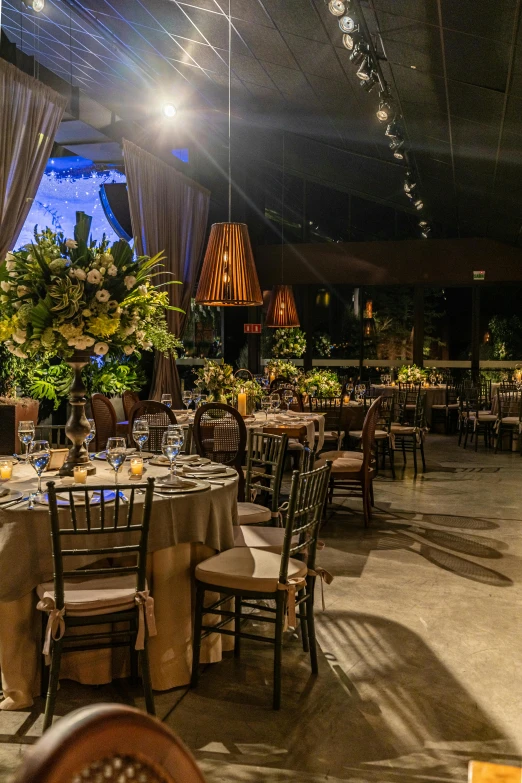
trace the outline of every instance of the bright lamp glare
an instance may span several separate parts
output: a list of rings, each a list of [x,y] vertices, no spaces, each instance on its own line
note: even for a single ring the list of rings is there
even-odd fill
[[[37,12],[41,12],[44,8],[45,2],[45,0],[33,0],[32,4],[33,10]]]
[[[163,106],[163,113],[166,117],[171,118],[175,116],[177,112],[176,107],[172,104],[168,103]]]

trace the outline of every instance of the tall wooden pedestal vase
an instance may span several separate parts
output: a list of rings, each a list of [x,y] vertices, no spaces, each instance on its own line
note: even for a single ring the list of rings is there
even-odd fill
[[[67,362],[73,369],[74,375],[69,392],[69,403],[71,407],[71,413],[67,423],[65,431],[68,438],[73,444],[69,451],[66,461],[60,471],[60,475],[73,475],[74,467],[80,465],[87,467],[87,471],[91,476],[97,470],[90,460],[85,444],[85,439],[90,430],[90,425],[85,415],[86,391],[81,375],[81,369],[89,363],[90,355],[89,351],[76,351]]]

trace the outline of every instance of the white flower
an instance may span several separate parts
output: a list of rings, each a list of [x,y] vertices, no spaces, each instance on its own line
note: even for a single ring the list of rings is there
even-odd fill
[[[138,291],[144,295],[147,294],[147,286],[145,285],[140,285],[138,289]]]
[[[128,345],[124,347],[124,353],[126,356],[130,356],[134,351],[135,350],[135,346],[133,345]]]
[[[9,297],[8,297],[4,295],[0,295],[0,302],[2,303],[6,303],[9,301]]]
[[[125,276],[124,281],[125,287],[129,290],[133,288],[136,283],[136,277],[132,276]]]
[[[80,350],[84,350],[92,346],[96,342],[93,337],[86,335],[68,340],[68,345],[74,346],[75,349]]]
[[[13,308],[17,310],[20,308],[22,303],[19,301],[17,301],[13,303]]]
[[[85,280],[87,276],[86,272],[82,269],[78,267],[75,271],[75,277],[79,280],[83,281]]]
[[[21,329],[17,329],[12,336],[13,340],[17,343],[22,344],[26,341],[27,337],[27,333],[26,330]]]
[[[102,277],[99,271],[94,269],[91,269],[88,274],[87,277],[87,282],[93,284],[98,285],[101,281]]]
[[[87,309],[85,309],[82,311],[82,315],[86,318],[87,318],[91,317],[92,313],[91,310]]]
[[[30,252],[27,256],[27,261],[30,262],[34,260],[34,258]]]
[[[109,348],[108,344],[104,342],[99,342],[94,345],[94,350],[95,354],[102,356],[103,356],[108,352]]]
[[[111,253],[109,252],[105,252],[102,256],[103,260],[107,263],[113,262],[114,259]],[[111,273],[114,274],[116,273]]]
[[[104,302],[108,302],[110,298],[110,293],[106,289],[102,289],[98,291],[97,291],[95,296],[98,301],[103,303]]]
[[[144,348],[142,349],[149,350],[151,347],[152,349],[152,343],[149,341],[144,341],[142,347]]]
[[[66,247],[70,249],[76,249],[78,246],[78,242],[73,239],[67,239],[65,243]]]
[[[136,327],[133,325],[131,325],[126,327],[122,330],[124,335],[125,336],[129,336],[135,332],[136,331]]]
[[[110,309],[114,309],[118,308],[118,304],[117,300],[110,300],[109,299],[108,306]]]
[[[2,281],[0,284],[1,289],[6,293],[10,291],[10,286],[9,282],[5,281]]]
[[[142,341],[145,337],[145,332],[142,330],[140,330],[136,332],[136,339],[140,341]]]
[[[16,271],[12,271],[9,273],[9,277],[14,278],[18,277],[18,273]]]
[[[7,263],[9,263],[15,261],[16,261],[16,257],[12,252],[8,251],[5,259]]]
[[[27,359],[28,355],[19,348],[14,348],[11,352],[16,356],[19,358],[23,359]]]
[[[6,257],[6,267],[9,272],[13,271],[15,269],[16,265],[16,260],[14,256],[13,257],[11,253],[7,255],[12,257],[10,258]]]
[[[95,342],[94,338],[88,335],[84,335],[83,340],[84,346],[87,348],[93,346]]]
[[[107,274],[111,276],[116,276],[118,271],[117,267],[113,264],[110,264],[107,270]]]
[[[26,295],[26,294],[30,293],[30,288],[26,286],[20,284],[17,288],[17,296],[21,297]]]

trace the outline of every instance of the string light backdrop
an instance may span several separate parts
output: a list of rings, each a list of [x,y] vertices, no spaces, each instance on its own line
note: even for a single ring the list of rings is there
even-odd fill
[[[99,197],[100,186],[104,184],[125,182],[126,178],[124,174],[114,169],[98,170],[91,160],[79,157],[50,158],[34,201],[16,244],[17,248],[29,243],[33,240],[34,225],[38,225],[39,229],[49,227],[56,231],[63,231],[66,237],[72,237],[77,211],[82,211],[93,217],[91,232],[94,239],[101,240],[104,232],[111,242],[116,242],[118,238],[107,221]]]

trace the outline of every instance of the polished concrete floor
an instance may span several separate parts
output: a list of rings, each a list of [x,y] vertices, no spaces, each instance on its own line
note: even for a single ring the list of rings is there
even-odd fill
[[[375,483],[376,508],[371,529],[364,530],[357,500],[333,505],[321,536],[327,544],[318,561],[336,577],[325,589],[325,612],[318,594],[317,617],[321,674],[313,678],[296,636],[288,633],[284,653],[283,706],[278,714],[271,710],[271,648],[252,643],[244,647],[240,662],[230,658],[204,669],[197,691],[180,690],[157,695],[158,714],[193,749],[209,783],[308,782],[336,781],[402,783],[422,781],[466,781],[466,766],[470,758],[522,765],[522,611],[522,458],[517,454],[458,449],[454,438],[431,435],[427,445],[428,470],[415,479],[408,468],[393,481],[386,471]],[[0,780],[7,780],[26,747],[41,733],[41,703],[33,711],[0,714]],[[57,709],[58,715],[90,702],[115,701],[142,704],[141,697],[124,680],[98,690],[64,682]]]

